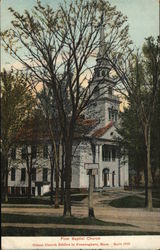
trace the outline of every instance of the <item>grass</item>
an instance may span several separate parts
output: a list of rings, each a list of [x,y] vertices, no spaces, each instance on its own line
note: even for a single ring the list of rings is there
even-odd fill
[[[29,199],[30,198],[24,197],[9,197],[8,199],[8,203],[6,204],[33,204],[38,205],[36,204],[41,205],[49,205],[50,203],[50,199],[47,197],[43,198],[45,197],[33,197]]]
[[[51,201],[50,203],[50,197],[48,196],[44,196],[40,197],[32,197],[29,199],[26,197],[9,197],[7,205],[8,204],[32,204],[39,205],[37,204],[42,205],[50,205]],[[86,195],[88,194],[74,194],[72,195],[71,196],[71,202],[74,203],[76,201],[81,201],[88,196]]]
[[[110,202],[109,205],[117,208],[144,208],[145,206],[145,198],[136,196],[127,196],[125,197],[121,197],[123,198],[116,199]],[[153,207],[158,208],[160,208],[160,198],[159,200],[157,199],[153,199]]]
[[[93,225],[112,226],[133,226],[128,224],[123,223],[119,223],[107,222],[102,221],[95,218],[81,218],[73,217],[69,218],[61,216],[47,216],[31,215],[13,214],[2,213],[1,218],[1,222],[4,223],[22,223],[43,224],[49,224],[53,223],[54,224],[58,224],[84,225]]]
[[[43,228],[35,228],[37,229],[30,227],[31,228],[20,227],[22,228],[14,227],[5,227],[1,229],[2,236],[72,236],[102,236],[125,235],[160,235],[160,233],[158,232],[152,233],[154,232],[147,232],[129,231],[125,231],[107,230],[100,230],[74,229],[69,229],[63,228],[59,229]]]

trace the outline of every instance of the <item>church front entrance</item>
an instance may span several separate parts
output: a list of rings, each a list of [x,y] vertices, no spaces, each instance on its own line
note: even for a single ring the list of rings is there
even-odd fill
[[[109,170],[110,169],[106,168],[104,169],[103,170],[103,176],[104,182],[104,186],[110,186],[109,181]]]

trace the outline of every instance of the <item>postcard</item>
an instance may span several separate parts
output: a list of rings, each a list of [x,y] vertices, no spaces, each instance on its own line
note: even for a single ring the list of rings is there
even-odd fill
[[[87,0],[43,0],[39,1],[29,0],[1,0],[1,7],[1,111],[1,180],[2,214],[1,218],[2,236],[2,250],[53,249],[95,249],[99,250],[120,249],[132,250],[137,249],[155,250],[160,248],[160,151],[160,85],[159,80],[160,70],[159,55],[160,51],[159,28],[159,0],[99,0],[95,1]]]

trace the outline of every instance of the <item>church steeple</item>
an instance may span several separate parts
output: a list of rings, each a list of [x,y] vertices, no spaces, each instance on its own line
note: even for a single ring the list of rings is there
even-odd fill
[[[88,107],[86,117],[91,118],[99,119],[100,123],[97,127],[102,127],[106,126],[106,124],[112,121],[116,121],[118,118],[119,101],[118,97],[114,95],[113,88],[114,90],[115,83],[110,73],[111,69],[111,67],[107,59],[107,41],[104,39],[106,38],[105,31],[105,24],[104,19],[105,17],[102,13],[101,20],[101,25],[99,28],[99,48],[96,60],[96,64],[94,70],[94,74],[92,79],[90,82],[90,92],[93,93],[92,97],[93,101],[95,99],[92,104]]]
[[[97,56],[96,62],[97,62],[94,70],[95,74],[94,75],[94,80],[96,79],[103,78],[104,81],[108,81],[109,79],[109,73],[111,69],[111,68],[106,58],[106,54],[107,44],[105,34],[105,26],[104,17],[104,13],[102,13],[101,18],[101,25],[99,31],[99,50]]]
[[[106,48],[105,34],[104,29],[104,15],[102,12],[101,19],[101,23],[100,32],[99,47],[98,57],[103,57],[105,56]]]

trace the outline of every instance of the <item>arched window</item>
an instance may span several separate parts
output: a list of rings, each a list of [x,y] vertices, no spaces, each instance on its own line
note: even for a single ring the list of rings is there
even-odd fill
[[[109,169],[108,168],[104,168],[106,169],[103,169],[103,174],[104,174],[107,173],[105,174],[109,173]]]

